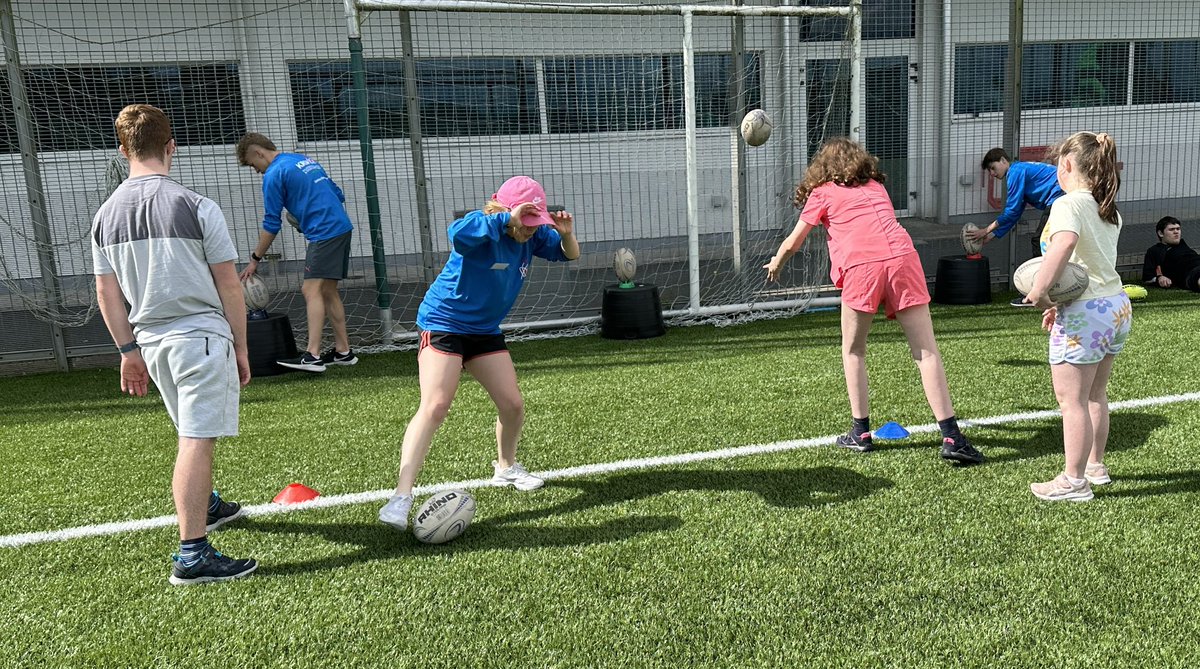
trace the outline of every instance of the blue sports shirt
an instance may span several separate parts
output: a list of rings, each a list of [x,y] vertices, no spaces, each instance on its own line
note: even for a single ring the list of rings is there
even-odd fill
[[[569,260],[562,251],[560,234],[550,225],[539,226],[531,239],[525,243],[517,242],[505,232],[511,216],[507,211],[488,215],[477,209],[451,224],[448,231],[453,250],[445,266],[428,290],[418,310],[417,325],[421,330],[466,334],[501,334],[500,324],[513,306],[526,278],[533,256],[556,262]]]
[[[1030,205],[1040,210],[1045,210],[1064,194],[1057,181],[1056,166],[1042,163],[1014,162],[1010,166],[1006,175],[1007,189],[1007,197],[1005,209],[997,218],[997,228],[992,232],[996,238],[1001,238],[1018,222],[1026,204]]]
[[[345,198],[343,192],[316,161],[301,154],[280,153],[270,164],[264,174],[262,187],[265,212],[262,227],[268,233],[277,234],[281,228],[281,215],[284,207],[298,219],[301,232],[310,243],[332,239],[351,231],[353,227],[344,206]]]

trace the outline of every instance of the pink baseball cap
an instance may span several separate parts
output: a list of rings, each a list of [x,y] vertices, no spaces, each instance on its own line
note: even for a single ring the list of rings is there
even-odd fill
[[[527,176],[516,176],[507,180],[491,198],[510,209],[524,203],[532,203],[536,211],[532,214],[527,214],[521,220],[521,224],[531,227],[554,224],[548,213],[545,191],[537,181]]]

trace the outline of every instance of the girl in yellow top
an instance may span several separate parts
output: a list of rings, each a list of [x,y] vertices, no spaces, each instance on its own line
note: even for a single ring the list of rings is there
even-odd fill
[[[1122,350],[1131,329],[1131,306],[1115,268],[1118,238],[1123,224],[1115,202],[1120,183],[1114,141],[1107,133],[1077,132],[1053,148],[1047,157],[1057,163],[1057,177],[1065,195],[1055,201],[1040,241],[1045,260],[1025,301],[1044,309],[1043,328],[1050,331],[1049,352],[1054,390],[1063,418],[1065,471],[1049,482],[1031,484],[1032,494],[1046,501],[1086,501],[1093,498],[1092,486],[1112,482],[1103,460],[1109,429],[1107,385],[1116,355]],[[1056,305],[1047,298],[1047,290],[1058,278],[1068,260],[1086,268],[1090,283],[1082,295],[1072,302]]]

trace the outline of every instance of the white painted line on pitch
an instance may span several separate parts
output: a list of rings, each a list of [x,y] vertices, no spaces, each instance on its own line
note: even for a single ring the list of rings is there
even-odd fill
[[[539,472],[534,472],[544,479],[563,479],[626,471],[783,452],[832,444],[840,434],[819,437],[672,455],[614,461]],[[169,515],[146,519],[81,526],[51,531],[26,533],[0,536],[0,548],[14,548],[29,545],[140,531],[177,525],[176,515]],[[244,507],[247,516],[266,516],[322,508],[327,508],[386,500],[393,494],[392,488],[373,491],[319,497],[311,501],[286,505],[271,503]],[[959,421],[963,427],[986,426],[1051,418],[1061,415],[1058,410],[1044,410]],[[1200,392],[1189,393],[1123,401],[1110,403],[1110,411],[1158,406],[1195,401],[1200,401]],[[490,479],[474,479],[415,487],[413,495],[424,495],[452,489],[475,489],[493,486]],[[935,432],[939,429],[935,422],[907,428],[911,434]]]

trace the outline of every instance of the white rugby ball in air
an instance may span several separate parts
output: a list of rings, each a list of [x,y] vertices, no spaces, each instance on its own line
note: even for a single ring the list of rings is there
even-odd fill
[[[762,109],[755,109],[746,114],[740,124],[740,132],[746,144],[756,147],[765,143],[770,137],[773,127],[770,119]]]

